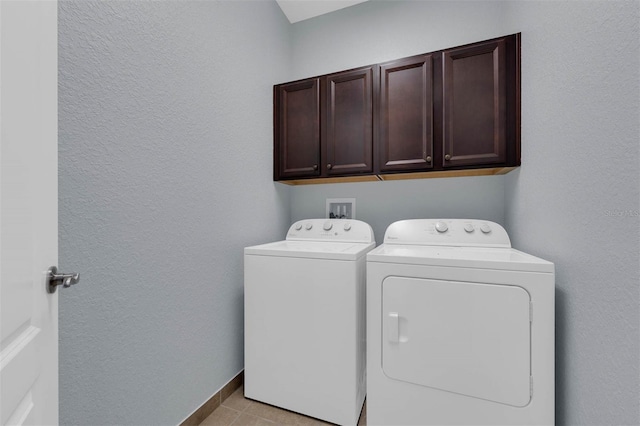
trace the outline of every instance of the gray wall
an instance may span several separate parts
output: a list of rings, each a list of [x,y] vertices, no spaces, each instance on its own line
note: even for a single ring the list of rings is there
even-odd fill
[[[59,2],[59,256],[61,270],[81,272],[81,284],[60,293],[60,424],[178,424],[243,368],[242,247],[281,238],[290,222],[288,187],[272,183],[272,84],[289,78],[290,26],[275,2]]]
[[[515,3],[507,16],[514,30],[523,31],[522,42],[522,149],[523,165],[519,171],[506,176],[506,222],[514,243],[520,248],[554,260],[557,272],[556,313],[557,422],[561,424],[640,425],[639,315],[640,167],[640,86],[639,38],[640,2]]]
[[[522,31],[522,168],[505,176],[295,187],[292,193],[292,219],[324,215],[325,197],[356,197],[358,217],[373,224],[379,243],[386,225],[399,218],[448,216],[492,219],[506,225],[516,247],[556,262],[557,273],[557,424],[639,425],[639,261],[640,204],[639,145],[639,23],[638,2],[498,2],[372,1],[294,25],[294,77],[302,78]]]

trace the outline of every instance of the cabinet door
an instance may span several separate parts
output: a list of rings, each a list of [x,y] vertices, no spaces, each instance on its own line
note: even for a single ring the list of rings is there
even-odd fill
[[[443,133],[443,155],[442,164],[443,168],[462,166],[491,165],[506,162],[506,134],[507,116],[505,48],[505,39],[497,39],[443,52],[443,102],[444,106],[443,117],[444,124]]]
[[[339,175],[369,173],[373,171],[372,147],[373,143],[373,66],[334,74],[325,77],[326,87],[325,91],[326,101],[326,129],[323,140],[325,152],[324,164],[326,175]]]
[[[516,407],[523,407],[531,402],[531,348],[530,295],[524,288],[513,285],[499,285],[392,276],[388,276],[382,282],[382,369],[387,376],[396,380]]]
[[[320,152],[320,129],[319,78],[313,78],[307,80],[276,86],[274,90],[275,113],[274,122],[275,152],[274,150],[275,172],[274,179],[319,176]]]
[[[421,56],[395,61],[381,65],[380,72],[381,79],[380,98],[379,168],[381,172],[400,171],[414,171],[427,170],[433,167],[433,65],[432,55]]]

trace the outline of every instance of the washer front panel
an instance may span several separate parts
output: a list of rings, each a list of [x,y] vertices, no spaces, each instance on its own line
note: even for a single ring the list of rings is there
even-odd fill
[[[382,349],[382,369],[388,378],[517,407],[525,407],[530,401],[531,354],[530,331],[530,295],[524,288],[516,286],[474,283],[394,276],[387,276],[382,283],[381,329]]]
[[[364,256],[356,261],[339,261],[335,260],[254,255],[245,255],[244,309],[245,321],[245,396],[253,399],[337,424],[356,425],[366,392],[365,311],[365,267]]]

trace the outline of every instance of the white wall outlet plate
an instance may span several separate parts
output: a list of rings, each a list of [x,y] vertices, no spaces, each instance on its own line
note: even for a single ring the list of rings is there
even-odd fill
[[[326,218],[345,219],[356,219],[356,198],[338,198],[336,199],[326,199]]]

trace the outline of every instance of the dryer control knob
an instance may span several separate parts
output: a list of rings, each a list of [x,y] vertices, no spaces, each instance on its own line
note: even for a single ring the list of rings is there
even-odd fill
[[[328,231],[332,229],[333,225],[331,222],[332,221],[326,221],[323,225],[323,229],[326,231]]]
[[[343,228],[344,228],[345,231],[350,231],[350,230],[352,226],[349,222],[345,223]]]
[[[298,231],[302,229],[302,224],[300,223],[296,223],[295,228],[295,230],[299,230]]]
[[[487,234],[491,232],[491,228],[490,226],[486,224],[482,224],[480,227],[480,230],[485,234]]]
[[[311,230],[313,226],[313,224],[312,223],[308,223],[305,225],[305,229],[307,230]]]
[[[467,224],[464,226],[464,230],[468,233],[470,233],[474,232],[475,229],[472,224]]]
[[[447,231],[448,229],[448,227],[446,223],[444,222],[438,222],[435,224],[435,228],[439,233],[443,233]]]

